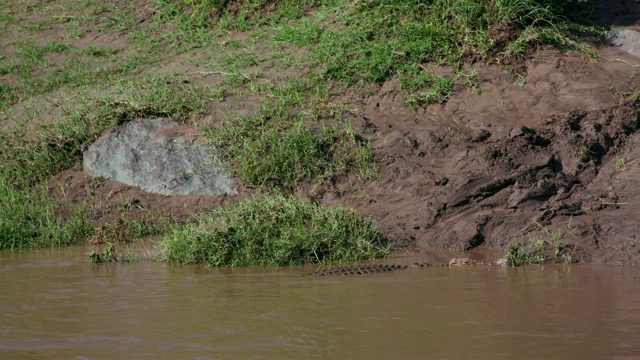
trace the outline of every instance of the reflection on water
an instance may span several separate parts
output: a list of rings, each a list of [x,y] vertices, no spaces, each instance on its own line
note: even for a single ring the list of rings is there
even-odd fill
[[[450,268],[419,268],[392,273],[355,277],[299,277],[310,270],[300,268],[266,269],[261,268],[221,270],[189,266],[175,266],[147,261],[135,264],[91,264],[84,261],[89,249],[70,248],[24,253],[0,253],[0,359],[112,359],[116,358],[219,359],[525,359],[640,359],[640,269],[606,267]]]

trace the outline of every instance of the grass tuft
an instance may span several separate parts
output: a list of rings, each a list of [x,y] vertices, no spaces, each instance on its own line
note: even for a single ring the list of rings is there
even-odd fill
[[[205,130],[205,134],[213,145],[224,150],[224,155],[230,164],[234,164],[235,173],[248,185],[253,187],[275,186],[281,188],[291,188],[303,181],[334,180],[341,176],[355,175],[361,178],[369,179],[378,176],[377,166],[369,142],[357,136],[349,120],[344,118],[327,103],[326,88],[317,82],[308,83],[295,81],[291,81],[279,86],[249,83],[248,87],[253,87],[256,94],[266,98],[259,109],[249,116],[232,116],[214,124]],[[322,125],[312,120],[326,119],[332,125]]]
[[[566,241],[566,233],[560,229],[554,232],[543,226],[539,223],[535,222],[539,229],[543,231],[543,235],[525,240],[525,235],[520,235],[511,243],[508,246],[504,257],[509,265],[514,267],[526,265],[538,264],[542,265],[548,262],[555,262],[562,258],[565,264],[572,262],[571,247]]]
[[[225,209],[219,209],[209,213],[199,215],[198,222],[177,228],[163,239],[162,258],[167,261],[190,264],[201,263],[211,266],[240,266],[261,265],[266,266],[299,265],[311,263],[345,262],[384,257],[388,254],[390,247],[373,227],[371,221],[343,208],[330,208],[302,201],[296,198],[279,195],[274,197],[252,198]]]
[[[89,221],[85,207],[81,206],[74,207],[69,218],[63,219],[60,209],[56,202],[51,199],[42,188],[26,189],[20,188],[9,182],[4,177],[0,177],[0,250],[23,250],[35,247],[58,246],[69,245],[75,243],[77,239],[92,232],[92,226]]]
[[[349,124],[336,125],[312,131],[303,117],[290,114],[286,117],[273,118],[266,110],[253,116],[228,119],[227,126],[216,132],[210,129],[206,133],[213,143],[226,149],[225,156],[229,162],[236,165],[236,172],[249,186],[256,187],[273,186],[291,188],[303,180],[332,179],[341,174],[354,174],[367,178],[377,176],[377,169],[369,143],[359,144]]]

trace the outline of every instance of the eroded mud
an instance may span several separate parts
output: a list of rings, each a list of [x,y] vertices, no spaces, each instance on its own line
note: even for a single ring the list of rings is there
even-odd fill
[[[382,178],[362,191],[367,195],[347,200],[349,204],[372,216],[383,230],[395,237],[398,243],[418,251],[440,249],[456,251],[483,250],[502,252],[519,234],[528,239],[544,237],[557,230],[562,230],[572,260],[636,265],[640,263],[640,249],[638,236],[640,210],[636,201],[640,194],[637,183],[639,150],[637,146],[640,102],[619,95],[628,87],[637,86],[633,67],[611,69],[611,62],[590,63],[557,55],[546,60],[580,70],[560,78],[577,76],[585,81],[568,82],[554,90],[535,91],[539,84],[525,91],[512,85],[505,102],[524,100],[532,96],[538,99],[536,105],[545,104],[547,111],[527,112],[526,106],[506,108],[495,120],[491,119],[492,108],[499,106],[490,96],[476,96],[477,104],[465,105],[469,110],[461,115],[463,108],[446,105],[429,114],[405,116],[403,120],[394,122],[373,112],[359,116],[359,129],[372,139],[383,165]],[[541,59],[533,59],[528,70],[551,83],[558,77],[552,67],[536,65]],[[509,85],[494,78],[494,84],[485,87],[490,94],[499,91],[505,93]],[[333,194],[321,196],[323,202],[333,203]],[[572,93],[571,100],[561,101],[562,94]],[[603,73],[610,76],[605,85],[602,81]],[[450,121],[433,121],[439,117]],[[568,105],[574,108],[562,111]]]
[[[640,122],[638,102],[628,101],[610,108],[582,111],[577,110],[549,118],[546,124],[534,129],[524,126],[513,127],[505,137],[495,138],[485,130],[471,136],[453,131],[447,132],[427,131],[405,135],[393,146],[408,147],[412,151],[404,157],[393,159],[377,187],[369,188],[367,198],[353,203],[369,212],[392,233],[397,233],[409,246],[457,250],[484,248],[500,250],[519,235],[561,228],[567,232],[567,240],[575,246],[579,260],[612,260],[620,256],[635,264],[638,252],[635,248],[635,232],[638,228],[638,206],[634,202],[640,190],[633,180],[637,169],[638,150],[634,147]]]

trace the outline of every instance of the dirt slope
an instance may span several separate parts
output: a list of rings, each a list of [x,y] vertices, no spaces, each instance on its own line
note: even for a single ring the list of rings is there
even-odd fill
[[[560,229],[566,232],[574,260],[640,265],[640,206],[636,200],[640,195],[638,181],[640,151],[639,147],[640,103],[629,96],[640,88],[640,60],[616,48],[601,46],[595,49],[602,59],[598,61],[553,50],[540,50],[518,65],[474,64],[481,95],[466,89],[459,90],[445,105],[434,105],[418,110],[408,109],[397,93],[397,83],[389,81],[371,95],[363,96],[334,90],[333,101],[347,104],[359,136],[371,139],[382,173],[377,181],[353,186],[348,180],[329,186],[305,184],[293,191],[303,198],[329,205],[344,204],[372,217],[379,228],[400,245],[417,252],[436,251],[502,251],[516,236]],[[235,201],[256,191],[242,187],[240,196],[160,196],[114,182],[88,178],[77,168],[62,173],[51,180],[51,190],[55,195],[64,186],[67,201],[77,202],[92,199],[103,204],[91,215],[94,220],[105,218],[123,208],[130,210],[129,216],[142,216],[149,209],[159,209],[183,219],[192,213]],[[173,72],[194,71],[177,56],[173,62],[163,66]],[[204,86],[214,84],[219,78],[203,76],[196,84]],[[91,42],[97,46],[114,39],[95,37]],[[256,104],[245,104],[247,109]]]
[[[575,260],[638,264],[640,257],[637,237],[639,208],[635,201],[640,189],[632,180],[638,170],[637,134],[640,104],[622,98],[640,84],[637,74],[640,61],[614,48],[600,48],[601,62],[587,61],[581,57],[553,52],[540,52],[526,62],[526,84],[497,66],[478,66],[482,95],[463,92],[443,106],[416,112],[410,111],[390,95],[372,96],[357,104],[363,111],[356,116],[360,132],[371,139],[383,165],[381,178],[354,196],[337,198],[330,192],[310,197],[330,204],[345,203],[373,217],[379,226],[400,243],[418,251],[438,249],[459,250],[481,249],[503,251],[507,244],[521,234],[545,231],[533,220],[550,231],[561,229],[566,232]]]
[[[371,139],[381,165],[381,178],[361,188],[347,189],[339,196],[332,190],[318,190],[318,186],[306,185],[296,191],[300,196],[330,205],[345,204],[373,217],[378,227],[398,243],[416,251],[433,250],[501,250],[518,235],[543,231],[533,220],[550,230],[564,229],[575,260],[627,264],[640,264],[638,231],[640,186],[634,180],[640,172],[637,130],[640,126],[640,103],[624,99],[624,94],[640,87],[639,68],[630,66],[640,61],[614,48],[600,48],[602,61],[588,61],[578,56],[548,51],[537,54],[526,62],[526,84],[520,86],[519,79],[497,66],[478,66],[482,96],[465,90],[446,104],[417,111],[406,109],[401,99],[390,96],[384,86],[377,95],[351,100],[358,113],[351,114],[359,134]],[[76,170],[63,173],[56,179],[68,184],[71,198],[85,197],[89,184],[93,195],[109,200],[109,205],[97,218],[122,206],[136,205],[132,215],[157,206],[184,219],[189,213],[234,201],[232,197],[164,196],[154,195],[109,181],[92,181]],[[348,93],[335,95],[349,99]]]

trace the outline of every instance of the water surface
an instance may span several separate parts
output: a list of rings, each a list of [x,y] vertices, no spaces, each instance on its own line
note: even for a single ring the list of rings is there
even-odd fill
[[[0,359],[304,359],[310,358],[327,359],[640,359],[640,270],[633,268],[603,267],[454,268],[434,267],[355,277],[299,277],[310,268],[282,268],[210,269],[197,266],[175,266],[155,262],[92,264],[85,261],[89,248],[76,247],[23,253],[0,253]]]

